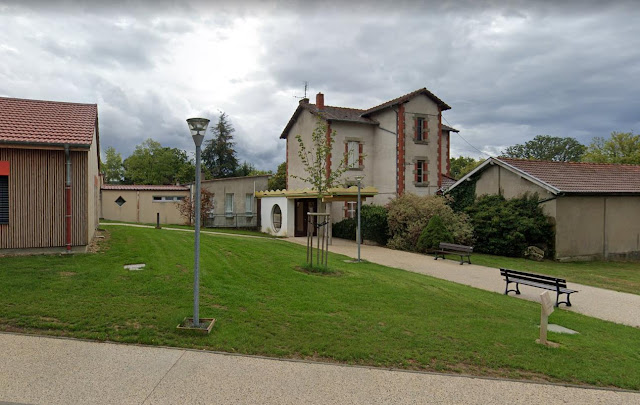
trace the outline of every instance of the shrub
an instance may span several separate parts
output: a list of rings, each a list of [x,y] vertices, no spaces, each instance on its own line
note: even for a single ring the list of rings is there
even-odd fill
[[[389,236],[389,231],[387,219],[387,212],[386,207],[374,205],[363,205],[361,208],[361,228],[363,239],[371,240],[383,246],[386,246]],[[356,227],[357,225],[357,218],[356,220]]]
[[[427,225],[432,216],[439,215],[447,229],[452,235],[455,243],[469,245],[473,244],[473,230],[466,213],[455,213],[442,196],[419,196],[408,193],[391,201],[388,206],[388,223],[391,236],[387,246],[395,249],[415,251],[420,234]]]
[[[525,250],[528,246],[536,246],[544,250],[548,255],[552,256],[554,247],[554,229],[538,204],[538,195],[534,194],[508,200],[498,195],[489,195],[478,198],[474,204],[466,209],[474,228],[474,235],[476,239],[475,251],[485,253],[515,257],[522,257]]]
[[[356,235],[357,219],[347,218],[343,220],[333,224],[332,227],[332,233],[333,237],[341,238],[346,239],[352,240],[356,240]]]
[[[417,243],[417,252],[425,253],[430,250],[438,248],[441,242],[454,243],[453,237],[447,229],[439,215],[433,215],[428,224],[421,233]]]

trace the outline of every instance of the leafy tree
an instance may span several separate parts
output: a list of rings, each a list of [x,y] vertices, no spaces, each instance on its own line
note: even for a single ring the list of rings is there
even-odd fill
[[[158,142],[151,139],[147,139],[140,145],[136,146],[135,151],[124,161],[125,175],[124,182],[128,184],[166,184],[185,183],[194,181],[195,175],[195,167],[185,151],[175,148],[164,147]]]
[[[471,157],[459,156],[461,157],[455,158],[455,157],[450,159],[450,176],[455,179],[459,179],[466,175],[482,163],[482,160],[477,160]]]
[[[205,147],[202,152],[202,158],[203,164],[213,178],[223,178],[236,176],[239,165],[234,148],[233,135],[232,135],[235,130],[229,121],[226,113],[222,112],[219,117],[218,122],[215,126],[211,127],[211,131],[214,135],[213,139],[205,141]]]
[[[191,225],[195,219],[195,205],[191,195],[186,197],[179,203],[178,208],[180,214],[185,220],[185,225]],[[212,212],[214,207],[214,194],[203,188],[201,188],[201,223],[204,224],[210,212]]]
[[[239,177],[252,176],[264,175],[273,173],[270,171],[260,170],[255,168],[251,163],[244,161],[242,165],[240,165],[236,171],[235,176]]]
[[[276,174],[271,177],[268,181],[268,190],[282,190],[286,189],[286,172],[287,168],[286,165],[286,161],[279,165]]]
[[[640,164],[640,134],[634,135],[632,132],[624,133],[613,131],[609,139],[601,137],[595,137],[589,146],[582,160],[588,162],[605,163],[634,164]]]
[[[108,147],[106,150],[106,158],[102,165],[102,172],[104,176],[104,180],[106,183],[117,184],[122,182],[124,178],[124,169],[121,154],[117,152],[114,147]]]
[[[318,192],[321,199],[324,196],[329,188],[335,187],[337,181],[347,170],[347,156],[343,156],[336,167],[328,174],[326,165],[327,157],[331,154],[336,132],[332,131],[327,137],[327,126],[321,118],[318,118],[316,126],[311,136],[311,144],[309,149],[305,146],[300,134],[295,137],[299,145],[298,155],[304,169],[305,175],[301,176],[293,175],[292,176],[312,185],[312,188]]]
[[[527,159],[533,159],[551,161],[571,161],[575,162],[580,161],[587,148],[572,137],[555,137],[547,135],[537,135],[534,139],[523,144],[518,144],[509,147],[503,152],[503,156],[514,158]]]

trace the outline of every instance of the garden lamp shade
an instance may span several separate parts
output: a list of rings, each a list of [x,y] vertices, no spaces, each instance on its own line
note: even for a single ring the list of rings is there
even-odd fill
[[[209,123],[209,119],[203,118],[191,118],[187,120],[188,126],[196,146],[201,146]]]

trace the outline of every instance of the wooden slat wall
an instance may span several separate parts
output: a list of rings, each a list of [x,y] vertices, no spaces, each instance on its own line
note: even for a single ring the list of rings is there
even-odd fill
[[[64,220],[65,206],[64,194],[65,176],[65,156],[63,150],[36,150],[0,148],[0,160],[10,161],[9,190],[9,225],[0,225],[0,249],[13,248],[30,248],[59,247],[65,245],[65,224]],[[72,212],[72,245],[86,245],[88,240],[87,207],[87,152],[71,152],[72,164],[72,197],[73,201]]]

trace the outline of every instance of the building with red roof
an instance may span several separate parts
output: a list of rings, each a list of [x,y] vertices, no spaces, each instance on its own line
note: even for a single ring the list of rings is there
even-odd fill
[[[98,225],[100,192],[99,161],[99,138],[97,105],[0,97],[0,253],[13,249],[26,249],[81,250],[91,241]]]
[[[512,199],[527,193],[537,193],[544,211],[554,221],[556,234],[555,249],[557,259],[613,259],[640,258],[640,165],[633,165],[525,160],[500,157],[488,159],[475,169],[449,187],[448,191],[466,184],[474,184],[476,196],[488,194],[499,194]]]

